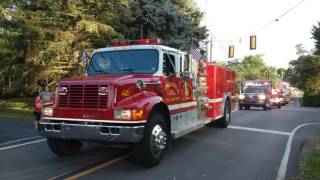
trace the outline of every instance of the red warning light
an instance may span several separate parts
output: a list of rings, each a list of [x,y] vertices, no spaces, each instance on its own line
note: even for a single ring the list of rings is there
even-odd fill
[[[134,45],[141,45],[156,44],[160,44],[161,42],[161,40],[159,39],[139,39],[141,40],[129,41],[117,41],[110,43],[110,46],[119,46]]]
[[[139,39],[141,40],[137,40],[136,39],[135,44],[141,44],[139,45],[144,44],[160,44],[160,39]]]
[[[126,41],[116,41],[114,42],[113,42],[109,45],[114,46],[124,46],[130,44]]]

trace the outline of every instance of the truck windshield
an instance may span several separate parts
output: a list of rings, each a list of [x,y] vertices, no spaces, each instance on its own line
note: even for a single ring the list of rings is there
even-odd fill
[[[265,89],[261,87],[249,87],[245,89],[244,92],[247,93],[265,93]]]
[[[87,70],[88,75],[112,74],[131,73],[155,73],[158,68],[158,62],[159,58],[158,51],[153,49],[147,49],[143,50],[128,50],[114,51],[98,52],[94,54],[90,63]]]

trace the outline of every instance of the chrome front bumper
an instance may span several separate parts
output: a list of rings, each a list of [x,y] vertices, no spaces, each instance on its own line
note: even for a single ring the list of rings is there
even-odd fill
[[[114,125],[106,123],[89,123],[85,122],[79,123],[64,121],[38,121],[38,131],[41,135],[45,137],[67,139],[72,139],[92,141],[116,142],[129,143],[137,143],[142,139],[145,125]]]

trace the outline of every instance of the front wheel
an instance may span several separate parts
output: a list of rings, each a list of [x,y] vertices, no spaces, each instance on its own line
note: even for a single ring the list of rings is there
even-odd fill
[[[216,122],[219,127],[226,128],[231,120],[231,109],[229,101],[227,100],[225,104],[224,111],[224,116],[220,119],[216,121]]]
[[[76,140],[69,140],[53,138],[47,138],[47,142],[49,147],[51,151],[60,156],[65,156],[77,153],[78,151],[79,153],[83,145],[82,143]]]
[[[160,163],[162,159],[164,152],[167,147],[168,143],[168,135],[169,133],[167,128],[165,125],[163,116],[159,113],[153,113],[150,118],[146,126],[144,131],[144,135],[142,141],[135,145],[134,150],[134,156],[136,161],[141,164],[145,166],[151,167],[156,165]]]

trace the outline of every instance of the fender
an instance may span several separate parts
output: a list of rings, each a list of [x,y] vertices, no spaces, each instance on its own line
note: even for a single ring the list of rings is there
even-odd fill
[[[225,93],[224,94],[223,99],[222,103],[223,102],[221,105],[221,107],[222,111],[220,112],[224,112],[225,104],[228,97],[230,105],[231,107],[232,103],[231,100],[232,102],[232,94],[229,92]]]
[[[133,95],[124,99],[123,99],[114,106],[114,109],[143,109],[144,115],[143,113],[143,118],[147,120],[151,111],[157,104],[161,103],[161,102],[167,106],[162,97],[161,97],[155,93],[151,92],[141,91],[142,92]]]

